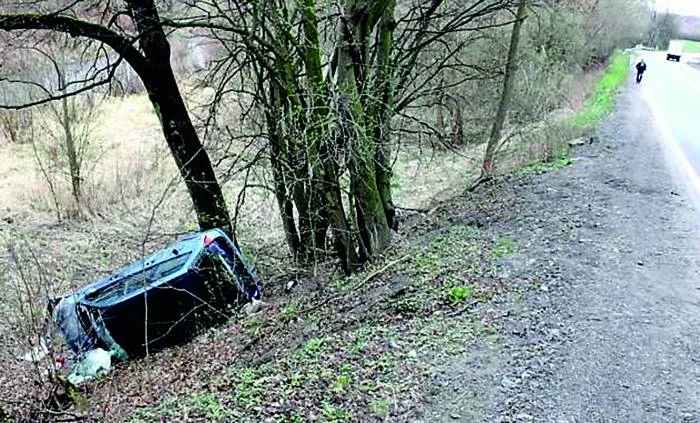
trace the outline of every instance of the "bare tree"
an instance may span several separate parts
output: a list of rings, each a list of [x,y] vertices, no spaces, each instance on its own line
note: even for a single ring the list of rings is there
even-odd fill
[[[515,20],[512,30],[503,80],[503,86],[498,107],[487,146],[482,166],[482,170],[481,179],[487,179],[493,175],[495,154],[499,144],[504,123],[513,93],[513,81],[517,68],[517,55],[521,29],[526,16],[528,1],[521,0],[517,8]]]
[[[314,258],[323,249],[330,234],[344,269],[349,272],[363,262],[378,257],[389,245],[391,231],[397,224],[391,190],[393,138],[392,123],[395,118],[418,102],[433,96],[436,90],[434,83],[442,73],[459,68],[465,71],[448,85],[472,78],[466,65],[450,61],[471,42],[470,38],[456,43],[445,42],[450,35],[477,32],[495,24],[488,18],[507,6],[509,2],[478,0],[467,3],[443,0],[398,2],[347,0],[329,8],[312,0],[288,1],[221,2],[210,0],[195,3],[187,18],[165,22],[170,28],[194,28],[208,32],[206,36],[220,43],[225,54],[214,61],[207,83],[217,90],[210,105],[210,123],[221,124],[227,113],[227,100],[237,101],[248,118],[254,119],[258,110],[263,122],[249,138],[268,142],[275,191],[288,245],[296,257],[302,260]]]
[[[109,46],[117,55],[116,59],[107,55],[103,56],[108,64],[95,72],[92,80],[69,83],[67,93],[49,95],[37,100],[17,105],[3,105],[4,108],[17,109],[67,97],[109,83],[114,75],[115,69],[125,60],[140,77],[159,118],[165,138],[187,187],[202,229],[217,227],[231,229],[228,209],[211,162],[192,123],[170,64],[170,47],[154,0],[126,0],[124,10],[104,6],[96,21],[75,16],[93,16],[98,3],[92,4],[86,9],[79,8],[81,2],[74,2],[65,7],[59,7],[49,12],[35,13],[0,13],[0,30],[9,31],[41,30],[66,34],[91,40],[99,44],[99,52]],[[125,17],[129,25],[121,25]],[[140,50],[135,47],[136,42],[140,45]]]

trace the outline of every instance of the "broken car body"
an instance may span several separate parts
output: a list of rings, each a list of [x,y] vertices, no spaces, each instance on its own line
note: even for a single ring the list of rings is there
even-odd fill
[[[173,244],[106,277],[72,293],[52,300],[49,306],[52,318],[71,349],[79,355],[101,347],[123,358],[145,355],[150,352],[186,342],[205,329],[228,320],[238,305],[261,298],[261,286],[252,268],[230,237],[223,230],[215,229],[184,236]]]

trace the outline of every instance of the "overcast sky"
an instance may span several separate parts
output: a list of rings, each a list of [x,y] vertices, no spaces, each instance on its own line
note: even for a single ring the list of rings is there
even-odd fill
[[[662,11],[668,8],[671,12],[679,14],[700,16],[700,0],[656,0],[657,10]]]

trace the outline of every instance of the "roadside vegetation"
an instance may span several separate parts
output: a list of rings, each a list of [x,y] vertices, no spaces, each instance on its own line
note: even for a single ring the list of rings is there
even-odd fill
[[[64,10],[58,1],[32,2],[5,2],[0,7],[0,155],[12,159],[0,161],[0,237],[6,252],[0,263],[0,359],[6,364],[0,377],[0,420],[49,421],[58,417],[107,421],[331,421],[410,420],[437,388],[429,384],[436,369],[449,358],[499,334],[494,323],[472,312],[505,293],[530,289],[529,281],[510,280],[503,271],[519,249],[518,239],[477,224],[479,206],[466,192],[484,177],[546,172],[570,165],[570,141],[590,133],[613,107],[616,92],[629,75],[629,57],[621,50],[649,39],[654,23],[644,1],[622,0],[536,2],[419,0],[365,2],[348,0],[332,6],[312,1],[121,2],[116,9],[101,2],[77,2]],[[228,324],[207,331],[191,343],[121,364],[103,379],[80,387],[69,385],[56,370],[53,354],[37,364],[18,359],[46,336],[46,299],[101,278],[182,234],[211,227],[229,228],[265,283],[264,311],[251,317],[242,312]]]
[[[587,130],[592,130],[600,123],[601,119],[610,113],[614,105],[616,93],[621,86],[628,78],[630,71],[630,54],[617,51],[611,57],[608,66],[599,79],[593,86],[591,95],[587,99],[583,109],[576,114],[573,119],[573,124],[577,127]]]

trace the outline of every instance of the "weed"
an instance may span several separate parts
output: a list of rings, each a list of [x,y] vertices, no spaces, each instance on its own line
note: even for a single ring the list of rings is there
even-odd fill
[[[302,358],[311,359],[315,358],[320,351],[322,346],[323,346],[324,340],[320,338],[312,338],[305,342],[300,351],[300,355]]]
[[[423,305],[422,301],[418,298],[408,298],[403,300],[391,303],[391,310],[396,314],[403,314],[407,315],[414,314],[422,309]]]
[[[168,421],[181,414],[182,410],[186,409],[189,413],[203,417],[208,421],[221,421],[231,416],[232,412],[223,405],[220,400],[214,393],[208,392],[197,392],[183,398],[172,397],[168,397],[158,406],[152,409],[145,408],[136,410],[131,417],[129,421],[132,423],[137,423],[153,421]]]
[[[254,331],[261,328],[263,326],[263,322],[260,320],[256,318],[250,318],[242,321],[242,325],[245,329],[250,331]]]
[[[349,284],[352,278],[347,278],[335,275],[328,280],[328,287],[332,290],[337,292],[342,293],[346,292],[349,288]]]
[[[290,375],[289,382],[289,386],[294,389],[298,388],[302,385],[303,378],[301,374],[295,372]]]
[[[435,237],[426,245],[422,249],[412,256],[411,263],[411,269],[420,274],[425,275],[431,275],[445,268],[447,264],[461,260],[469,253],[475,251],[475,244],[473,241],[475,234],[475,230],[468,226],[455,226],[448,231]]]
[[[384,417],[388,415],[390,411],[391,407],[389,400],[383,399],[381,400],[376,400],[372,402],[371,407],[372,413],[380,417]]]
[[[454,305],[462,302],[468,298],[472,295],[473,289],[471,286],[454,286],[448,291],[446,299],[449,303]]]
[[[209,420],[221,420],[229,415],[230,411],[225,408],[217,397],[212,393],[204,392],[206,393],[201,393],[193,394],[188,402],[189,402],[194,412],[202,415]]]
[[[236,376],[237,381],[234,393],[236,402],[241,405],[248,406],[256,402],[262,391],[260,384],[260,375],[254,370],[250,368],[243,368]]]
[[[515,251],[515,243],[513,239],[508,237],[500,237],[497,241],[493,249],[490,254],[493,260],[497,260],[505,257],[511,254]]]
[[[297,314],[299,310],[299,301],[296,299],[292,299],[290,303],[281,310],[280,313],[283,318],[290,319],[296,317]]]
[[[539,159],[534,161],[522,168],[520,172],[525,175],[532,175],[552,172],[569,166],[577,162],[573,159],[569,158],[567,152],[563,150],[559,150],[551,160]]]
[[[130,423],[138,423],[162,420],[171,416],[175,413],[182,404],[176,397],[169,396],[155,408],[140,408],[136,409],[129,420]]]
[[[328,420],[333,422],[349,420],[351,416],[349,412],[341,408],[335,406],[327,401],[322,402],[322,410],[324,417]]]
[[[337,392],[342,392],[349,388],[352,382],[352,380],[350,376],[346,374],[342,374],[337,377],[335,384],[334,390]]]
[[[355,338],[352,345],[352,351],[356,354],[361,354],[367,346],[369,342],[369,337],[371,333],[371,329],[365,326],[362,326],[356,331]]]

